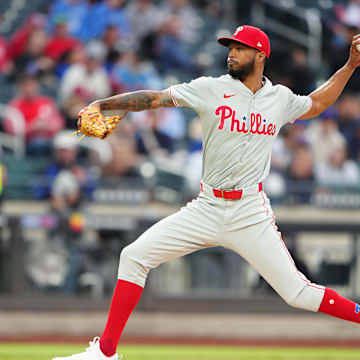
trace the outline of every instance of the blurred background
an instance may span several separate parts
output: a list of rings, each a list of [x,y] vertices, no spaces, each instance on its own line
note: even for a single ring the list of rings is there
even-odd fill
[[[44,327],[34,329],[43,312],[64,314],[71,309],[71,316],[62,315],[57,319],[71,319],[76,311],[102,314],[97,327],[102,328],[115,281],[120,251],[158,220],[174,212],[198,194],[201,175],[201,129],[197,114],[188,109],[171,108],[128,114],[106,141],[88,138],[80,142],[68,135],[76,128],[76,117],[79,110],[96,99],[119,93],[144,89],[164,89],[173,84],[187,81],[200,76],[218,76],[226,72],[227,50],[216,43],[217,37],[229,35],[242,23],[261,27],[270,36],[272,53],[265,72],[274,84],[285,84],[298,94],[308,94],[346,62],[352,37],[360,31],[360,0],[244,0],[240,1],[180,0],[9,0],[0,2],[0,337],[42,333]],[[360,73],[357,69],[337,103],[318,118],[285,126],[273,147],[272,170],[264,186],[272,202],[279,227],[299,269],[313,281],[333,287],[354,300],[360,299],[359,235],[360,231]],[[147,313],[189,312],[219,314],[227,313],[295,316],[303,313],[287,306],[245,261],[225,249],[213,248],[164,264],[151,272],[137,314],[144,313],[153,334],[169,335],[155,332]],[[75,334],[93,333],[93,329],[81,324],[76,328],[53,322],[48,325],[46,334]],[[17,312],[34,314],[29,327],[15,321]],[[131,335],[147,334],[144,325],[130,331]],[[221,336],[223,330],[216,326],[209,336]],[[260,319],[252,336],[262,334]],[[357,336],[349,327],[345,336]],[[288,331],[279,330],[279,336],[289,335]],[[306,325],[302,336],[310,335]]]

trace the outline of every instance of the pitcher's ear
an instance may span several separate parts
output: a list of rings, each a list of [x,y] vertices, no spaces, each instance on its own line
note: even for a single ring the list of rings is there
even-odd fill
[[[257,61],[265,64],[266,62],[266,56],[265,52],[261,51],[262,52],[258,52],[257,57]]]

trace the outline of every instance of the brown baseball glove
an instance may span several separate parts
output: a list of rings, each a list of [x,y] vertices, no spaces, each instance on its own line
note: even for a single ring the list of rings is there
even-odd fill
[[[83,134],[82,138],[85,136],[96,137],[104,139],[112,133],[115,128],[117,124],[125,115],[122,116],[118,115],[108,117],[104,117],[97,107],[91,106],[85,108],[79,112],[78,117],[77,125],[77,129],[76,133],[80,132]]]

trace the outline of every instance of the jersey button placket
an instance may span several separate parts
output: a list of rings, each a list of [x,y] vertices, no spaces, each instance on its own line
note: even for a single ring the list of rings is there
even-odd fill
[[[245,140],[244,140],[239,159],[239,161],[241,164],[244,160],[246,156],[247,151],[246,150],[249,145],[251,137],[250,136],[251,114],[254,100],[254,99],[253,95],[250,100],[250,101],[247,114],[245,115],[244,113],[244,115],[246,118],[246,129],[248,129],[248,131],[245,135]],[[237,171],[234,171],[233,173],[234,177],[236,177]]]
[[[248,131],[247,136],[247,143],[251,142],[250,141],[250,137],[251,133],[250,134],[251,126],[251,115],[254,111],[255,105],[255,99],[254,95],[252,95],[249,106],[249,111],[247,119],[247,127]]]

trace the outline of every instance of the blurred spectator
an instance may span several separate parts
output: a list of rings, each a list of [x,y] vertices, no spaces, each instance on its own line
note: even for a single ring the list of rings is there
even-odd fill
[[[224,7],[222,2],[221,1],[217,2],[210,1],[206,1],[206,2],[200,5],[202,10],[203,10],[207,17],[206,16],[206,21],[208,21],[210,25],[214,25],[219,22],[220,22],[224,15]],[[246,4],[245,2],[241,5],[245,5],[245,8],[251,4]],[[240,4],[241,3],[237,3],[238,7],[239,9]]]
[[[7,169],[4,164],[0,162],[0,201],[1,203],[2,196],[7,180]],[[2,155],[1,148],[0,149],[0,155]]]
[[[154,111],[146,111],[143,118],[143,126],[139,127],[136,134],[137,148],[138,153],[149,156],[153,158],[162,157],[167,157],[172,154],[175,148],[175,144],[173,139],[162,131],[160,124],[162,118],[161,115]]]
[[[162,108],[155,111],[156,119],[156,128],[162,133],[171,138],[173,142],[179,142],[183,140],[186,134],[186,128],[185,119],[182,111],[176,108]],[[142,112],[135,112],[130,114],[132,121],[135,125],[137,129],[148,129],[153,126],[152,111],[144,111]],[[150,119],[148,118],[150,113]]]
[[[118,63],[114,66],[111,74],[116,87],[116,92],[128,92],[143,89],[162,89],[163,85],[162,80],[155,69],[148,63],[141,62],[137,53],[133,51],[128,51],[123,53]]]
[[[52,59],[55,63],[67,52],[71,51],[79,46],[79,41],[69,35],[68,30],[68,20],[64,17],[59,16],[56,20],[54,33],[51,37],[45,49],[45,55]]]
[[[13,59],[15,59],[22,55],[25,51],[28,39],[33,32],[37,30],[44,30],[46,23],[46,19],[45,15],[38,13],[32,13],[27,19],[24,25],[18,30],[14,34],[11,39],[9,43],[9,56]]]
[[[131,28],[131,34],[134,43],[140,43],[144,38],[148,36],[156,30],[160,23],[161,13],[160,9],[156,5],[152,0],[137,0],[129,2],[126,11],[129,17]]]
[[[82,26],[84,17],[88,6],[86,0],[58,0],[53,3],[50,9],[48,20],[49,24],[48,28],[51,33],[53,31],[60,16],[69,20],[68,26],[69,28],[69,33],[73,36],[78,37]],[[98,20],[101,21],[101,18]]]
[[[309,203],[312,195],[314,182],[313,164],[313,160],[310,148],[306,143],[300,143],[295,147],[292,160],[287,172],[286,176],[288,188],[288,198],[290,202],[295,203]]]
[[[344,24],[351,25],[355,27],[360,28],[360,1],[358,0],[348,0],[347,4],[338,4],[335,8],[335,13],[340,21]]]
[[[111,87],[107,72],[104,68],[104,63],[106,50],[102,44],[98,42],[94,43],[90,43],[86,48],[87,56],[83,62],[76,63],[70,66],[65,72],[60,82],[59,95],[59,100],[62,107],[65,108],[68,101],[76,91],[81,91],[86,98],[88,103],[100,98],[108,97],[111,93]]]
[[[61,214],[69,208],[77,208],[81,201],[81,191],[79,182],[75,175],[69,170],[63,168],[54,178],[51,188],[51,204],[53,209]]]
[[[85,218],[83,212],[83,199],[81,190],[77,177],[70,171],[63,168],[55,177],[51,187],[51,196],[50,201],[52,213],[57,216],[57,226],[53,228],[49,235],[49,239],[55,239],[65,245],[67,252],[67,271],[63,286],[66,293],[73,293],[77,290],[78,277],[83,264],[84,254],[81,248],[81,239],[85,224]]]
[[[53,136],[61,130],[64,125],[64,121],[55,103],[52,98],[40,94],[39,82],[36,77],[28,75],[21,80],[19,88],[19,94],[8,104],[19,110],[23,115],[25,122],[25,136],[28,154],[48,153],[49,148]],[[5,114],[4,127],[7,133],[14,134],[14,125],[11,118],[8,118]]]
[[[182,43],[187,44],[195,44],[200,40],[200,36],[199,25],[201,21],[197,15],[195,9],[189,0],[172,0],[164,2],[163,10],[160,14],[163,19],[176,17],[178,30],[177,30],[179,39]]]
[[[294,93],[302,95],[306,95],[310,93],[315,87],[315,82],[316,78],[307,61],[307,56],[304,50],[299,48],[291,51],[291,60],[287,62],[286,68],[283,69],[282,73],[284,77],[280,83],[287,85],[292,89]]]
[[[185,139],[186,133],[186,125],[185,118],[183,113],[180,109],[176,108],[163,108],[157,115],[159,119],[158,122],[158,128],[165,134],[172,138],[176,142],[180,142]]]
[[[76,137],[69,137],[69,131],[62,131],[55,136],[53,143],[54,160],[48,167],[45,173],[48,179],[48,183],[43,196],[47,197],[50,196],[50,201],[52,213],[57,216],[57,227],[53,229],[49,237],[65,244],[68,254],[68,265],[67,274],[64,283],[64,291],[68,293],[73,293],[77,287],[78,276],[81,270],[84,255],[82,251],[80,240],[81,241],[85,223],[83,209],[85,192],[93,186],[93,182],[89,174],[89,170],[79,164],[78,157],[78,143]]]
[[[355,133],[356,121],[360,120],[360,104],[359,99],[356,95],[351,93],[347,93],[338,100],[337,107],[339,115],[338,123],[340,132],[345,136],[347,142],[350,142],[353,137]]]
[[[195,73],[197,69],[196,66],[191,57],[184,49],[180,37],[180,22],[179,17],[173,16],[163,21],[162,25],[159,28],[155,44],[154,54],[157,64],[159,72],[164,73],[171,69],[177,69],[186,70]]]
[[[354,131],[354,135],[348,143],[349,157],[351,159],[358,162],[359,166],[360,164],[360,121],[358,120],[355,127]]]
[[[13,64],[9,56],[8,46],[6,41],[1,35],[0,38],[0,74],[7,74],[11,72]]]
[[[349,49],[352,43],[352,37],[359,33],[358,27],[351,24],[344,24],[338,31],[338,35],[342,38],[343,42],[339,44],[335,44],[331,49],[328,57],[330,65],[330,72],[334,73],[345,64],[348,58],[349,54]],[[360,72],[355,71],[347,83],[346,88],[350,91],[356,92],[360,91]]]
[[[88,93],[83,91],[81,88],[76,88],[71,97],[69,97],[64,107],[63,112],[65,116],[66,128],[75,129],[78,117],[78,112],[89,104],[88,97]]]
[[[281,131],[280,135],[276,138],[273,145],[272,152],[271,162],[273,170],[278,170],[281,172],[285,171],[289,166],[292,159],[292,155],[296,146],[297,146],[298,142],[302,140],[302,126],[298,126],[296,123],[292,125],[290,124],[284,126]]]
[[[347,153],[345,144],[335,147],[334,147],[331,152],[329,161],[321,163],[316,166],[316,180],[319,185],[333,189],[337,189],[341,190],[343,189],[354,188],[358,189],[360,184],[360,174],[359,169],[355,162],[347,158]]]
[[[126,120],[122,120],[118,125],[116,129],[108,139],[112,149],[112,159],[107,165],[104,170],[104,175],[112,177],[130,177],[139,176],[138,168],[139,162],[139,157],[136,150],[136,144],[133,125]]]
[[[137,129],[136,135],[138,152],[145,155],[149,155],[153,157],[163,156],[167,157],[172,154],[177,150],[177,146],[184,138],[186,129],[185,128],[185,120],[183,115],[177,108],[162,108],[155,111],[149,111],[139,112],[132,114],[132,119]]]
[[[48,41],[48,37],[45,31],[39,29],[31,32],[27,39],[25,48],[24,52],[15,59],[15,76],[19,77],[25,74],[37,75],[42,76],[40,75],[50,74],[53,68],[54,64],[52,60],[45,55],[45,49],[47,45]]]
[[[127,37],[130,33],[130,28],[129,19],[124,7],[125,0],[106,0],[102,1],[94,0],[88,0],[86,6],[85,10],[82,14],[79,26],[75,32],[71,33],[80,39],[85,43],[98,38],[102,37],[105,31],[108,26],[115,26],[118,31],[118,35],[122,37]]]
[[[88,168],[80,164],[79,157],[79,144],[75,136],[68,136],[72,131],[65,130],[58,133],[53,140],[53,155],[52,160],[45,170],[45,175],[47,179],[45,186],[36,187],[37,197],[43,199],[52,196],[54,209],[61,209],[65,207],[68,202],[71,203],[79,200],[79,192],[82,190],[89,198],[95,186],[93,178]],[[73,191],[69,188],[71,184],[75,184]],[[56,194],[62,194],[59,200]],[[69,199],[62,198],[66,195]],[[59,178],[59,174],[63,174]]]
[[[105,170],[105,175],[112,177],[131,177],[138,176],[138,167],[137,169],[138,161],[138,157],[136,151],[136,145],[133,140],[123,137],[120,142],[116,143],[112,142],[112,159],[106,167]]]
[[[274,169],[275,170],[270,170],[270,172],[267,178],[265,179],[264,184],[264,188],[266,192],[266,194],[270,197],[273,204],[279,203],[283,203],[285,198],[287,195],[287,184],[285,178],[281,172]]]
[[[86,43],[97,38],[101,37],[106,27],[107,20],[106,9],[102,1],[92,0],[87,0],[86,8],[82,15],[78,29],[72,34],[81,40]]]
[[[126,1],[124,0],[104,0],[105,15],[106,23],[104,29],[104,31],[107,25],[112,25],[117,27],[120,33],[123,37],[130,35],[130,23],[129,18],[124,6]],[[100,36],[103,34],[101,32]]]
[[[329,108],[323,112],[318,120],[315,119],[310,122],[310,124],[306,130],[306,137],[310,144],[315,163],[321,163],[328,162],[330,158],[331,154],[333,148],[337,148],[345,145],[346,141],[344,136],[339,132],[338,127],[338,115],[334,108]]]
[[[189,134],[188,151],[190,153],[198,151],[202,151],[202,134],[201,119],[198,117],[194,117],[191,121],[189,125],[188,136]]]
[[[81,44],[67,52],[65,52],[56,65],[55,71],[55,75],[56,75],[58,79],[61,79],[68,68],[72,65],[85,63],[86,61],[87,56],[84,48],[82,44]]]
[[[63,106],[62,110],[65,117],[66,127],[71,129],[75,128],[77,119],[78,112],[83,108],[89,104],[88,97],[88,91],[81,87],[74,89],[72,96],[69,96]],[[61,78],[68,68],[76,64],[81,64],[86,62],[87,55],[83,46],[79,46],[66,54],[63,59],[58,65],[56,70],[58,78]]]
[[[118,61],[120,57],[120,53],[119,48],[120,46],[119,41],[118,28],[112,25],[109,25],[106,29],[102,37],[102,41],[103,43],[106,47],[107,52],[106,57],[106,67],[108,71],[111,71],[114,64]]]

